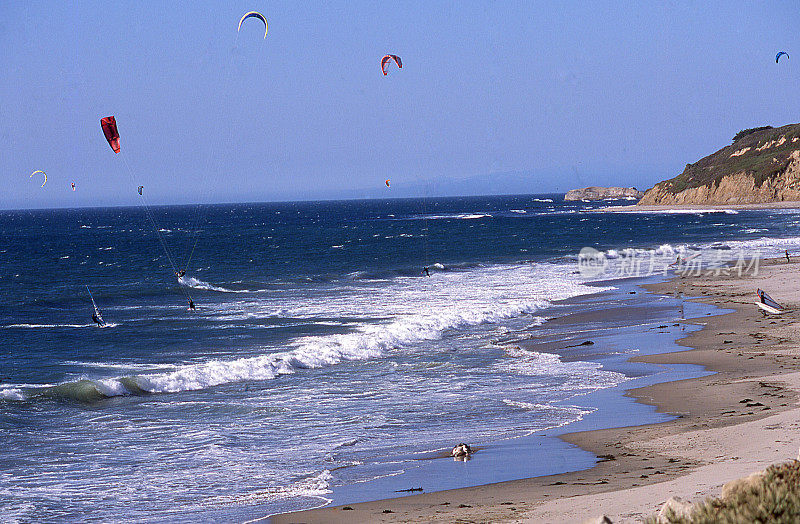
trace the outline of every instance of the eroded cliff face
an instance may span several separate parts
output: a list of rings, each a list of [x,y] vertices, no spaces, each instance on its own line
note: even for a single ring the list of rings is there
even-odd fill
[[[667,182],[662,182],[649,189],[637,204],[642,205],[720,204],[740,204],[761,203],[783,201],[800,201],[800,151],[791,152],[789,165],[781,172],[762,181],[759,186],[755,175],[746,172],[742,172],[722,177],[717,184],[710,184],[688,189],[675,193],[670,192],[665,186]]]
[[[672,179],[660,182],[646,192],[637,205],[747,204],[789,201],[800,201],[800,123],[774,129],[763,129],[744,136],[732,144],[693,164],[688,164],[682,174]]]
[[[644,193],[633,188],[611,187],[588,187],[586,188],[570,190],[565,196],[565,201],[586,200],[626,199],[641,199]]]

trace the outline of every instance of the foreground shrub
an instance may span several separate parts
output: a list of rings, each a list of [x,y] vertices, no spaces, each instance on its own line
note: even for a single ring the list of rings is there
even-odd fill
[[[651,517],[646,521],[650,524],[663,523],[678,524],[745,523],[800,523],[800,461],[796,461],[770,466],[761,474],[755,474],[743,479],[729,483],[723,489],[723,496],[719,498],[710,498],[694,506],[689,516],[681,516],[672,511],[667,511],[659,517]]]

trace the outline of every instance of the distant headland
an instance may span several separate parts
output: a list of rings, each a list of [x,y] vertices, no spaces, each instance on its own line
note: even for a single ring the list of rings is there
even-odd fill
[[[737,205],[800,201],[800,124],[791,124],[777,128],[766,126],[742,130],[734,136],[731,144],[692,164],[687,164],[683,172],[672,179],[660,182],[646,192],[637,205]]]
[[[619,199],[638,200],[645,194],[635,188],[609,187],[586,187],[586,188],[570,190],[565,196],[565,201],[594,200],[604,200]]]

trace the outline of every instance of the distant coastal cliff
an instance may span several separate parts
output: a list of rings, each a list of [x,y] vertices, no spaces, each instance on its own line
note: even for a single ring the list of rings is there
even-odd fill
[[[660,182],[646,192],[637,205],[732,204],[747,204],[789,201],[800,201],[800,124],[791,124],[780,128],[762,127],[740,131],[733,139],[733,143],[693,164],[688,164],[682,173],[674,178]]]
[[[586,188],[570,190],[565,196],[565,201],[588,200],[623,199],[641,199],[644,193],[634,188],[610,187],[606,188],[602,187],[588,187]]]

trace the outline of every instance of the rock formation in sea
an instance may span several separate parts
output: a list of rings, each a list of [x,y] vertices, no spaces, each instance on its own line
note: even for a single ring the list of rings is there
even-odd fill
[[[590,200],[598,200],[621,199],[637,200],[641,198],[644,193],[634,188],[610,187],[586,187],[586,188],[570,190],[565,196],[565,201]]]
[[[791,124],[779,128],[761,127],[740,131],[734,138],[732,144],[692,164],[688,164],[681,174],[669,180],[660,182],[646,192],[638,205],[738,204],[744,204],[789,201],[800,201],[800,124]]]

